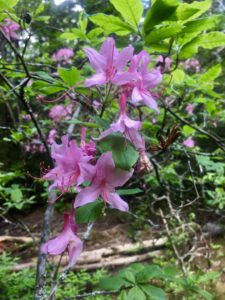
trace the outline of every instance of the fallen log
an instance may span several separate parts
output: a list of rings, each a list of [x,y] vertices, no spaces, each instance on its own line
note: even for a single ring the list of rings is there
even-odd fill
[[[129,264],[133,262],[147,260],[148,258],[156,256],[159,252],[158,250],[165,247],[166,238],[159,238],[161,239],[148,240],[133,244],[129,243],[122,245],[113,245],[106,248],[102,248],[91,251],[84,251],[81,255],[76,264],[75,269],[79,269],[84,268],[90,270],[104,267],[107,268],[112,268],[118,266],[125,265]],[[27,268],[34,267],[36,263],[35,257],[31,262],[16,265],[12,269],[12,271],[18,271],[22,269]],[[66,254],[61,261],[61,265],[64,266],[68,264],[68,259]],[[58,257],[56,256],[51,259],[51,263],[58,264]]]
[[[17,237],[19,236],[13,236],[3,235],[5,236],[0,236],[0,243],[11,241],[9,242],[15,242],[28,243],[36,241],[38,241],[38,239],[36,238],[27,237],[23,236]]]

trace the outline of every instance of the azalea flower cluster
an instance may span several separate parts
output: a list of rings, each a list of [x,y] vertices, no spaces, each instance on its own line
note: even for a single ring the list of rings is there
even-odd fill
[[[52,60],[58,63],[61,63],[65,65],[66,64],[71,64],[72,62],[71,58],[74,56],[74,52],[73,49],[69,48],[62,48],[60,49],[52,55]]]
[[[17,31],[20,29],[20,25],[16,23],[10,19],[6,18],[7,19],[4,19],[2,24],[1,25],[2,30],[6,37],[10,40],[19,40],[19,37],[16,32]]]
[[[128,46],[119,52],[115,46],[115,41],[111,38],[107,38],[101,47],[99,52],[92,48],[87,48],[84,50],[89,60],[92,67],[96,73],[90,78],[86,79],[84,83],[86,87],[109,85],[113,86],[118,92],[119,104],[120,112],[117,120],[111,124],[109,128],[100,134],[100,136],[86,143],[86,128],[82,129],[80,146],[75,140],[69,140],[67,135],[62,137],[62,143],[58,144],[54,142],[52,146],[51,154],[56,166],[43,176],[44,179],[53,181],[49,189],[58,189],[63,193],[69,190],[75,189],[77,193],[73,203],[73,212],[64,214],[64,226],[60,235],[54,239],[49,241],[42,246],[42,252],[54,255],[60,254],[67,249],[69,253],[69,261],[70,265],[75,263],[82,248],[82,242],[76,234],[77,230],[75,223],[75,211],[79,207],[95,201],[100,197],[105,205],[107,204],[123,212],[127,212],[129,208],[127,203],[117,193],[116,188],[122,186],[132,177],[134,170],[123,170],[116,167],[111,151],[105,152],[98,157],[95,143],[113,133],[120,133],[140,152],[140,158],[137,166],[142,172],[144,168],[149,171],[151,167],[145,151],[145,142],[140,133],[142,123],[140,120],[132,120],[127,113],[128,101],[135,107],[139,104],[145,105],[159,113],[159,109],[156,101],[157,95],[153,90],[162,80],[162,68],[159,66],[149,71],[148,66],[151,60],[149,54],[145,51],[135,54],[132,46]],[[167,68],[169,68],[169,61],[167,60]]]
[[[70,104],[66,106],[62,105],[56,105],[51,108],[49,112],[49,116],[53,121],[57,123],[63,119],[67,119],[71,116],[72,112],[72,105]]]

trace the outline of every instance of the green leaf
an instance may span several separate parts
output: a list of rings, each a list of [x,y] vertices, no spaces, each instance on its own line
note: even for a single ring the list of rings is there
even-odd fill
[[[162,270],[159,266],[155,265],[146,265],[145,268],[136,274],[136,279],[138,283],[145,283],[154,278],[158,279],[162,278]]]
[[[86,40],[86,34],[83,32],[78,28],[74,28],[71,30],[72,32],[76,37],[77,38],[83,39]]]
[[[170,78],[168,79],[172,82],[170,83],[181,84],[183,81],[184,83],[185,75],[184,71],[180,69],[177,69],[173,71],[172,74],[172,78]]]
[[[204,290],[199,288],[197,291],[197,293],[203,297],[207,300],[213,300],[214,299],[213,295],[208,292]]]
[[[129,282],[133,284],[137,283],[136,282],[135,276],[134,276],[133,272],[128,269],[125,269],[122,276]]]
[[[139,155],[138,153],[133,147],[129,141],[125,139],[122,135],[118,134],[112,134],[102,139],[99,143],[99,147],[102,153],[103,152],[112,151],[113,158],[115,163],[116,167],[126,170],[130,170],[132,167],[137,161]]]
[[[222,71],[222,69],[221,64],[216,64],[216,65],[212,67],[205,73],[200,76],[199,75],[198,82],[201,84],[211,83],[218,77],[219,77]]]
[[[131,288],[128,293],[128,299],[131,300],[146,300],[146,297],[142,290],[137,286],[136,286],[132,288]]]
[[[133,188],[135,189],[121,189],[117,190],[117,193],[120,195],[133,195],[143,192],[142,190],[138,188]]]
[[[99,285],[102,290],[107,290],[116,291],[120,290],[121,287],[127,285],[127,283],[125,279],[119,276],[111,276],[109,277],[105,277],[100,280]]]
[[[101,200],[97,200],[97,201],[90,203],[87,204],[76,209],[76,222],[79,224],[83,223],[87,223],[95,221],[101,217],[102,215],[103,206],[103,202]]]
[[[143,5],[141,1],[139,0],[110,0],[110,1],[116,9],[128,23],[137,28],[138,28],[138,24],[142,16],[143,12]]]
[[[213,280],[217,279],[221,274],[220,272],[211,271],[206,273],[205,274],[200,276],[198,279],[198,283],[203,283]]]
[[[222,32],[214,31],[216,32],[205,33],[207,34],[201,35],[201,37],[199,39],[200,47],[202,47],[206,49],[213,49],[213,48],[225,46],[225,34]]]
[[[4,0],[1,0],[0,3],[0,11],[1,9],[4,10],[8,10],[8,8],[12,8],[17,4],[19,0],[6,0],[8,1]]]
[[[60,122],[64,122],[68,124],[77,124],[81,125],[85,127],[92,128],[99,128],[99,125],[95,123],[89,122],[85,122],[75,119],[71,119],[73,120],[65,120]]]
[[[144,31],[146,35],[150,32],[155,25],[159,24],[168,19],[174,13],[177,8],[179,4],[179,0],[156,0],[152,6],[147,12],[144,23]]]
[[[146,295],[150,297],[151,300],[167,300],[167,298],[165,292],[160,288],[153,286],[149,284],[147,285],[142,285],[140,286],[143,291],[144,291]]]
[[[100,13],[90,17],[90,20],[95,24],[102,28],[105,34],[108,35],[112,33],[114,33],[119,36],[122,36],[130,34],[133,30],[133,28],[128,24],[124,22],[119,18],[112,15],[106,15],[102,13]]]
[[[194,134],[195,133],[195,129],[194,129],[191,127],[187,125],[184,125],[182,129],[183,134],[187,137]]]
[[[198,18],[200,16],[210,8],[211,4],[211,0],[206,0],[204,1],[195,1],[189,4],[190,3],[180,3],[175,13],[177,20],[189,20]]]
[[[11,191],[11,198],[12,202],[20,202],[22,200],[23,196],[21,189],[17,188],[16,188],[12,190]]]
[[[43,12],[45,8],[44,4],[42,3],[40,3],[40,4],[37,8],[34,13],[34,16],[36,16]]]
[[[215,15],[213,16],[204,18],[190,21],[186,23],[184,29],[182,30],[182,34],[184,33],[188,33],[199,32],[205,30],[211,29],[213,28],[221,22],[224,17],[220,15]]]
[[[81,12],[79,16],[79,26],[82,32],[85,34],[86,32],[88,22],[88,18],[87,17],[84,13],[85,12]]]
[[[35,16],[35,21],[43,21],[41,22],[47,21],[52,17],[49,16],[37,16],[36,18]]]
[[[56,80],[47,73],[42,71],[38,71],[33,74],[37,75],[42,79],[47,80],[53,82]]]
[[[162,25],[162,27],[152,30],[145,38],[146,43],[147,45],[151,45],[151,43],[155,43],[164,39],[176,36],[178,33],[182,31],[184,25],[177,23],[169,25]]]
[[[71,87],[76,83],[79,81],[80,77],[80,73],[78,69],[74,67],[70,68],[72,69],[67,69],[60,67],[59,67],[57,71],[58,71],[60,78],[62,78],[64,82],[65,82]]]
[[[87,35],[88,39],[92,40],[96,38],[102,33],[103,33],[103,29],[101,28],[96,28],[92,29],[91,31],[89,31]]]
[[[64,32],[66,33],[62,33],[59,37],[59,38],[69,40],[73,40],[77,39],[77,35],[74,33],[68,32]]]
[[[12,12],[13,11],[12,7],[8,4],[8,0],[7,2],[4,0],[0,0],[0,12],[3,11],[7,11]]]
[[[122,290],[117,299],[118,300],[129,300],[128,295],[127,297],[127,292],[123,290],[123,292]]]
[[[221,32],[216,31],[214,32],[206,33],[196,37],[188,43],[183,46],[180,52],[180,58],[188,58],[192,56],[198,52],[198,48],[201,47],[207,49],[213,49],[213,48],[225,46],[225,34]]]

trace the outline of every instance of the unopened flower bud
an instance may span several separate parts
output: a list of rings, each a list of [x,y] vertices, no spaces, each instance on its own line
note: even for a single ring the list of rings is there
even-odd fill
[[[153,166],[147,155],[145,151],[144,151],[142,152],[141,152],[139,160],[137,164],[136,169],[137,173],[140,173],[145,174],[149,173],[153,170]]]

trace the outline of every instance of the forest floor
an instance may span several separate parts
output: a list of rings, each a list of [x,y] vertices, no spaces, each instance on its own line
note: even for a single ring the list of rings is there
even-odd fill
[[[38,208],[27,214],[16,215],[11,214],[9,218],[5,219],[1,219],[0,226],[0,255],[4,250],[13,256],[19,258],[18,265],[24,267],[30,264],[35,267],[38,252],[38,248],[42,227],[44,208]],[[138,241],[148,241],[161,239],[160,246],[162,252],[163,238],[166,238],[161,235],[161,230],[150,227],[132,233],[131,225],[128,220],[123,218],[123,216],[113,212],[103,218],[94,225],[88,239],[85,243],[84,252],[94,256],[97,251],[103,249],[114,249],[117,247],[123,247],[130,244],[134,244]],[[216,299],[225,299],[225,247],[224,236],[213,240],[208,240],[209,246],[212,241],[213,246],[210,259],[211,264],[210,269],[222,272],[220,278],[217,282],[215,288],[222,298]],[[52,226],[52,238],[62,230],[63,218],[62,214],[55,211]],[[87,229],[87,225],[80,225],[78,234],[81,238]],[[129,257],[128,262],[131,257],[128,252],[123,252],[121,265],[126,265],[126,257]],[[95,263],[94,266],[106,266],[102,262],[96,259],[96,261],[91,258]],[[140,261],[145,260],[152,261],[152,257],[144,256],[141,252],[142,257]],[[122,257],[114,254],[111,260],[111,268],[114,260]],[[153,255],[159,255],[159,252],[153,250]],[[137,255],[132,257],[138,261],[138,252]],[[85,255],[84,260],[88,260]],[[115,268],[119,266],[115,264]],[[22,239],[28,239],[27,241]]]

